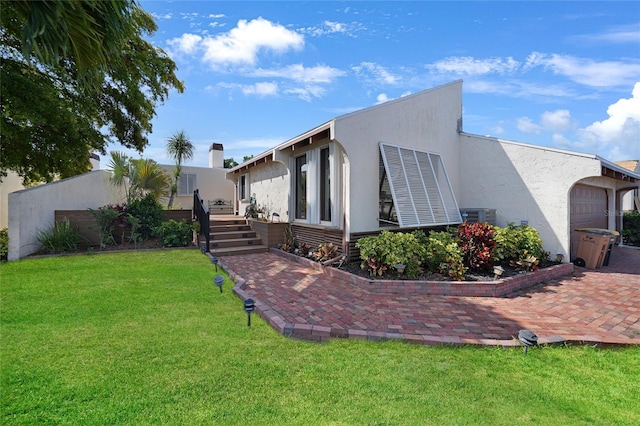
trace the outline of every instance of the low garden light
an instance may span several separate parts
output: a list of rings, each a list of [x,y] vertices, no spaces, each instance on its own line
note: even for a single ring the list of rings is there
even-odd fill
[[[518,337],[519,341],[523,344],[524,348],[524,354],[526,355],[529,347],[536,346],[538,339],[537,335],[533,332],[529,330],[519,330]]]
[[[201,252],[204,254],[206,253],[206,246],[205,244],[201,244],[200,247]]]
[[[218,271],[218,259],[214,256],[213,255],[210,259],[211,263],[215,265],[216,271]]]
[[[496,266],[494,266],[493,271],[495,278],[495,279],[499,279],[503,274],[504,272],[504,268],[498,265]]]
[[[213,280],[215,285],[219,288],[221,294],[223,291],[223,286],[225,278],[221,275],[216,275]]]
[[[401,263],[399,263],[394,266],[399,274],[403,274],[406,267],[406,265]]]
[[[255,303],[253,299],[249,298],[249,299],[244,300],[244,309],[247,313],[247,323],[248,327],[251,327],[251,314],[255,309]]]
[[[564,259],[564,255],[560,253],[559,253],[557,254],[556,255],[556,262],[558,263],[562,263],[563,259]]]

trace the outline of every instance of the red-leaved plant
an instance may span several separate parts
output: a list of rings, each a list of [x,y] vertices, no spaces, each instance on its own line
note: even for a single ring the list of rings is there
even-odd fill
[[[458,228],[459,245],[463,252],[464,263],[468,265],[470,269],[478,271],[485,271],[490,270],[493,266],[493,261],[492,252],[495,246],[494,231],[493,227],[487,223],[479,222],[469,223],[465,221]]]

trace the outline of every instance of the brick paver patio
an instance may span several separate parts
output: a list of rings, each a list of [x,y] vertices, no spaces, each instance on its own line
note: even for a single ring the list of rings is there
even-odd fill
[[[604,345],[640,344],[640,249],[615,246],[609,265],[598,270],[592,270],[576,267],[572,276],[550,281],[502,298],[419,295],[388,295],[374,294],[340,279],[291,261],[274,253],[267,253],[221,257],[219,262],[236,282],[235,293],[242,299],[252,297],[256,302],[256,310],[269,324],[284,335],[310,340],[323,341],[331,337],[370,339],[401,339],[422,344],[469,344],[514,346],[520,343],[515,339],[520,329],[530,329],[538,335],[540,343],[584,343]]]

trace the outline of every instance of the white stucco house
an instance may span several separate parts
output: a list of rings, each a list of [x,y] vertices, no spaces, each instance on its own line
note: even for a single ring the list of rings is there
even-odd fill
[[[640,188],[640,175],[595,155],[565,151],[466,133],[462,128],[462,81],[460,80],[408,96],[337,117],[258,155],[228,171],[227,177],[235,183],[238,211],[241,215],[251,199],[270,213],[278,213],[280,221],[290,221],[298,240],[315,245],[319,242],[335,242],[347,253],[358,238],[387,228],[416,229],[459,224],[462,220],[461,211],[490,211],[498,226],[526,223],[540,231],[547,252],[570,254],[572,230],[581,227],[619,229],[622,200],[625,194]]]

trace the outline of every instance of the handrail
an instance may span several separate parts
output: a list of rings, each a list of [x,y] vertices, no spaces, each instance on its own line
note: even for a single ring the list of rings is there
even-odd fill
[[[209,212],[207,207],[202,199],[199,194],[199,190],[197,188],[194,192],[193,203],[193,211],[194,219],[197,220],[200,226],[199,235],[203,235],[206,243],[206,249],[208,252],[210,245],[210,225]]]

